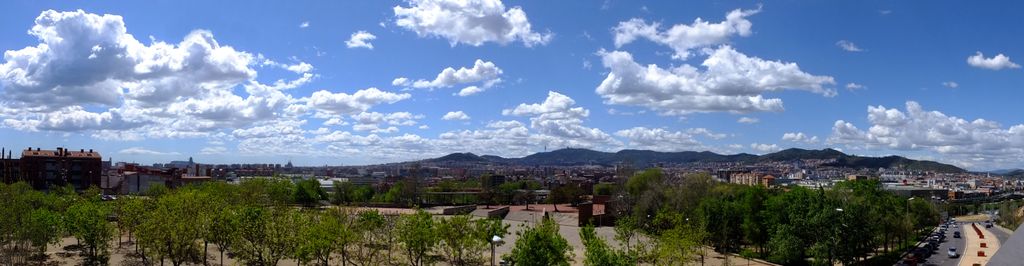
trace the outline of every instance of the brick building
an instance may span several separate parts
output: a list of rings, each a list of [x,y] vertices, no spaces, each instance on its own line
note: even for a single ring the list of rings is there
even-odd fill
[[[38,148],[24,150],[18,163],[20,175],[11,181],[25,181],[37,189],[46,190],[56,186],[72,185],[77,189],[82,190],[94,185],[100,186],[102,171],[102,158],[100,154],[92,150],[83,150],[75,151],[59,147],[55,150],[42,150]]]

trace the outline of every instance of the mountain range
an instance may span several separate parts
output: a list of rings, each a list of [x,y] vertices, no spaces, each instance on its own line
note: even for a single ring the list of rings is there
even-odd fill
[[[963,173],[964,169],[951,165],[930,161],[909,159],[901,156],[869,157],[849,155],[834,149],[810,150],[793,148],[762,155],[756,155],[744,153],[729,155],[720,154],[708,151],[698,152],[692,151],[670,152],[663,152],[647,150],[622,150],[614,153],[575,148],[566,148],[552,151],[537,153],[519,158],[507,158],[490,155],[479,156],[472,153],[454,153],[440,157],[420,161],[433,163],[448,162],[471,162],[513,165],[547,165],[568,166],[594,164],[601,165],[612,165],[623,162],[629,162],[638,167],[644,167],[658,163],[676,164],[683,163],[708,162],[746,162],[787,161],[807,159],[836,159],[827,166],[858,168],[887,168],[900,167],[910,170],[928,171],[952,173]]]

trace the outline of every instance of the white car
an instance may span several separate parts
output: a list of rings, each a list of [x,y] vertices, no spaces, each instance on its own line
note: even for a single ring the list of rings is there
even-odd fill
[[[957,251],[955,247],[950,247],[948,250],[947,254],[949,258],[955,258],[959,256],[959,254],[957,254]]]

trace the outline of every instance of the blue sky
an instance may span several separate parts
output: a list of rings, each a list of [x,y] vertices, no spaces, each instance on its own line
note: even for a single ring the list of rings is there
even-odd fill
[[[0,66],[0,146],[92,148],[117,161],[162,162],[190,157],[206,163],[293,161],[301,165],[348,165],[421,159],[456,152],[518,156],[564,147],[582,147],[608,151],[631,148],[668,151],[709,150],[721,153],[765,153],[791,147],[814,148],[834,147],[849,153],[868,155],[896,154],[946,162],[973,169],[1024,167],[1024,122],[1017,107],[1024,78],[1017,60],[1022,57],[1019,3],[964,3],[951,1],[504,1],[418,1],[231,2],[227,1],[85,2],[15,1],[0,4],[0,49],[7,51]]]

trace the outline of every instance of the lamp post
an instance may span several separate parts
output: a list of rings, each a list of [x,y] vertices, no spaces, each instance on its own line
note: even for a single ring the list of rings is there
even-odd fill
[[[491,252],[492,250],[491,266],[495,266],[495,249],[496,245],[502,244],[501,243],[503,239],[499,236],[495,235],[491,238]]]

